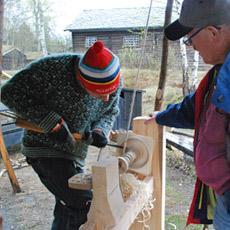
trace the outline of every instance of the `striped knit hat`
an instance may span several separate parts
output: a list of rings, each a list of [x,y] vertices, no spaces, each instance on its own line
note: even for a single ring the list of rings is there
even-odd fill
[[[100,94],[109,94],[115,91],[119,85],[120,79],[120,66],[118,57],[111,52],[111,51],[107,49],[101,41],[96,41],[86,52],[79,62],[79,70],[77,74],[77,77],[84,87],[90,91]]]

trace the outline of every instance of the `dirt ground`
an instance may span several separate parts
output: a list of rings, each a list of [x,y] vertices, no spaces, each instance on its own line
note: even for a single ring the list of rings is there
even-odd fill
[[[52,222],[52,212],[54,204],[54,198],[43,185],[42,185],[34,171],[33,171],[30,166],[15,170],[16,176],[23,192],[15,194],[12,193],[12,188],[6,173],[0,179],[0,212],[2,213],[4,220],[4,230],[49,230]],[[179,215],[187,215],[190,200],[192,195],[194,178],[183,169],[183,163],[178,163],[178,158],[175,163],[169,156],[167,159],[167,172],[166,195],[166,216]],[[98,154],[98,150],[94,148],[90,149],[91,155],[88,159],[88,164],[96,159]],[[24,157],[20,154],[17,154],[9,157],[14,160]],[[0,170],[4,167],[1,161]],[[167,229],[174,229],[176,228],[171,228],[167,227]]]

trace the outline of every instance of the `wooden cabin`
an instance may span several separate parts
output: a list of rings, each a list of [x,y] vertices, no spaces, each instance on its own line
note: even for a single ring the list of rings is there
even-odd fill
[[[3,70],[16,70],[21,68],[27,63],[27,59],[25,54],[17,48],[13,48],[9,50],[4,52],[3,55],[3,65],[2,63]]]
[[[82,53],[97,40],[103,40],[106,46],[121,58],[122,52],[129,50],[136,51],[136,55],[141,52],[141,47],[144,35],[144,31],[148,15],[149,9],[148,7],[141,7],[137,8],[126,8],[104,9],[95,9],[85,10],[80,14],[76,18],[72,24],[68,26],[65,30],[71,32],[72,36],[72,44],[74,52]],[[145,56],[143,61],[143,65],[147,64],[152,60],[148,60],[151,58],[160,65],[161,55],[162,51],[163,29],[165,14],[165,4],[154,3],[152,8],[150,16],[146,46],[145,52]],[[181,67],[181,57],[180,53],[179,42],[170,42],[170,62],[176,68]],[[188,49],[188,61],[190,65],[193,61],[194,50]],[[200,59],[200,67],[205,69],[206,65]],[[174,12],[173,16],[173,20],[178,17]],[[124,63],[127,64],[128,60]]]
[[[125,47],[134,48],[138,49],[141,48],[141,41],[143,34],[142,35],[148,14],[148,8],[142,7],[144,8],[125,8],[105,9],[101,9],[85,10],[78,16],[76,18],[74,23],[65,29],[72,33],[73,50],[79,52],[83,52],[97,40],[103,40],[106,46],[110,49],[115,53],[118,53],[120,49]],[[147,46],[150,53],[158,44],[158,41],[161,36],[162,32],[163,17],[155,17],[154,10],[152,10],[151,17],[151,21],[149,27],[149,34]]]

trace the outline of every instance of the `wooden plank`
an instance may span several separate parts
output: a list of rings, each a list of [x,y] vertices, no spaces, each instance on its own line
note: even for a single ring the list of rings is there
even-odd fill
[[[189,131],[191,130],[187,131],[182,131],[179,129],[171,128],[170,133],[176,134],[192,138],[194,138],[194,131],[193,130]]]
[[[167,144],[171,145],[180,150],[186,154],[193,156],[193,138],[186,136],[182,135],[174,134],[167,132],[166,133],[166,138]]]
[[[84,190],[91,190],[92,188],[92,174],[91,174],[80,173],[75,175],[70,178],[69,177],[68,183],[69,187],[73,189]]]
[[[133,131],[138,134],[151,137],[154,141],[153,155],[152,162],[152,176],[154,179],[154,187],[153,189],[154,193],[154,197],[156,200],[154,203],[154,207],[151,211],[151,219],[146,223],[149,227],[149,229],[164,230],[165,223],[165,177],[166,161],[165,136],[164,127],[160,126],[155,123],[152,123],[146,126],[144,123],[149,117],[138,117],[133,120]],[[130,230],[139,230],[143,229],[143,224],[136,222],[131,226]]]

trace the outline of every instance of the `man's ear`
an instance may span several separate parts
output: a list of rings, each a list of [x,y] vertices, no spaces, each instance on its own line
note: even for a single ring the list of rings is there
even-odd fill
[[[219,29],[213,26],[209,26],[205,28],[212,34],[212,35],[216,37],[219,33]]]

